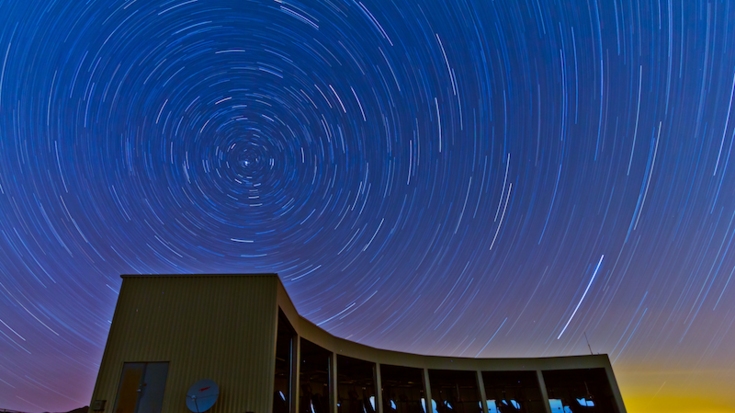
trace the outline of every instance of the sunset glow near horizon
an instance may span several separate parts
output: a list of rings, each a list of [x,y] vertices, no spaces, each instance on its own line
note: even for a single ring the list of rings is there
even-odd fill
[[[75,1],[0,0],[0,408],[32,412],[65,411],[89,404],[123,274],[277,272],[302,315],[337,336],[385,349],[461,357],[526,357],[608,353],[629,412],[735,412],[735,250],[735,165],[729,165],[735,140],[735,3],[729,1],[525,0],[510,2],[472,0],[411,2],[392,1],[106,0]]]

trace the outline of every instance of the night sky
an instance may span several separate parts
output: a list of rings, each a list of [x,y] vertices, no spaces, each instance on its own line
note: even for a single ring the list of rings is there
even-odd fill
[[[608,353],[630,411],[735,411],[735,245],[735,188],[733,96],[735,85],[735,3],[726,0],[406,1],[0,0],[0,407],[28,411],[63,411],[88,404],[124,273],[278,272],[301,314],[335,335],[373,346],[421,353],[473,357],[544,356],[589,354],[585,331],[593,352]]]

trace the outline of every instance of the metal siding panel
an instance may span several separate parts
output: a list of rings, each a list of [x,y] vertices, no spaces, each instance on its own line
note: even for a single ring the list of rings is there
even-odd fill
[[[170,367],[163,403],[163,412],[186,412],[185,393],[198,379],[210,378],[220,385],[220,397],[210,413],[241,413],[248,411],[259,413],[270,413],[272,378],[268,375],[275,361],[272,349],[275,345],[277,280],[271,276],[216,276],[172,276],[126,277],[123,283],[98,378],[93,400],[107,400],[108,411],[112,408],[123,363],[134,361],[170,361]]]

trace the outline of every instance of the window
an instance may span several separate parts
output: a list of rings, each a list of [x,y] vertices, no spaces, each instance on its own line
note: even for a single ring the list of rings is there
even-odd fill
[[[382,390],[383,413],[425,413],[425,396],[423,374],[423,369],[386,365],[381,365],[380,370]]]
[[[141,363],[124,363],[119,386],[114,413],[161,413],[164,392],[168,369],[168,362],[152,363],[139,362]]]
[[[273,409],[273,413],[286,413],[290,412],[291,400],[292,367],[293,342],[294,331],[284,313],[279,308],[279,313],[276,342],[275,365],[275,373]]]
[[[371,362],[338,355],[337,357],[338,403],[338,413],[373,413],[376,411],[375,384],[375,364]]]
[[[528,413],[544,413],[545,410],[536,371],[487,371],[482,373],[483,381],[488,407],[488,413],[497,413],[505,411]]]
[[[300,400],[299,407],[300,413],[331,413],[330,404],[330,370],[332,353],[321,347],[302,338],[300,351],[301,355],[300,376]]]
[[[543,371],[543,375],[547,390],[552,413],[569,413],[582,411],[593,413],[618,413],[619,411],[604,368],[595,368],[593,369],[558,370]]]
[[[432,404],[436,413],[482,413],[481,400],[477,383],[477,372],[471,371],[429,370],[429,379],[431,390]]]

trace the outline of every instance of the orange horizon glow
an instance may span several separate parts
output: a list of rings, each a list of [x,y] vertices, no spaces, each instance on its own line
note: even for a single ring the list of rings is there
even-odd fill
[[[667,370],[659,366],[650,369],[646,366],[641,365],[636,368],[615,368],[615,374],[628,413],[670,413],[674,412],[701,413],[728,413],[735,412],[735,374],[731,371],[723,369],[675,369]]]

